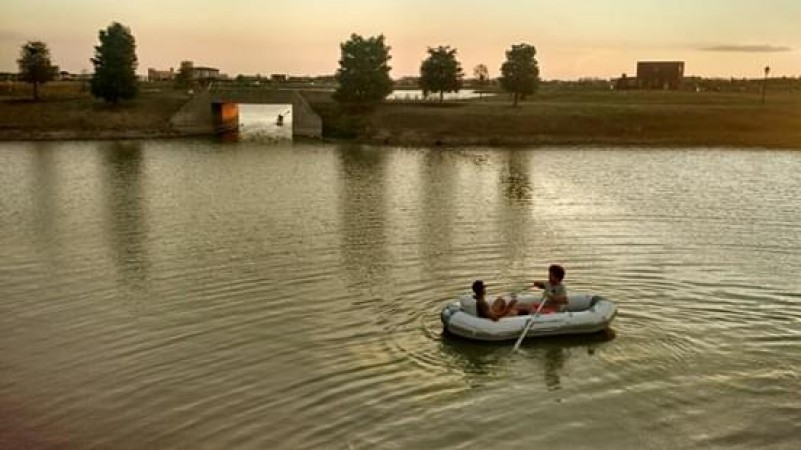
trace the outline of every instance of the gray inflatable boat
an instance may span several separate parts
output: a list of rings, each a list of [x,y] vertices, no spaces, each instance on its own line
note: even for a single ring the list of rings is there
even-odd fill
[[[497,321],[477,317],[476,300],[470,295],[464,295],[456,301],[445,306],[441,312],[441,319],[444,327],[448,332],[461,337],[483,341],[495,341],[514,340],[520,337],[529,320],[534,320],[525,337],[594,333],[608,328],[617,314],[617,309],[614,303],[598,295],[579,294],[568,296],[568,304],[564,311],[547,313],[536,315],[521,315],[501,318]],[[517,295],[517,306],[530,308],[539,304],[541,296],[534,294]],[[507,296],[504,298],[508,302],[511,298]]]

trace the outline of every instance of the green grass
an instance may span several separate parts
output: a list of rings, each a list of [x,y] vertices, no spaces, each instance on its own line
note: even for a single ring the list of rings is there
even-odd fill
[[[438,103],[386,102],[365,115],[343,113],[331,98],[331,90],[306,90],[305,96],[324,121],[324,137],[400,145],[483,145],[608,144],[801,148],[801,90],[768,90],[766,104],[762,105],[760,92],[621,91],[553,88],[544,88],[515,108],[507,94],[489,95],[480,100]],[[167,86],[143,84],[140,97],[113,107],[94,99],[76,82],[47,83],[41,90],[42,101],[31,102],[29,85],[18,83],[0,85],[0,139],[131,137],[171,135],[170,118],[187,100],[187,94]]]
[[[512,107],[509,96],[503,94],[445,105],[404,103],[384,103],[366,118],[366,124],[358,137],[362,141],[415,145],[450,144],[456,145],[553,144],[599,144],[734,146],[801,148],[801,92],[768,92],[766,104],[762,106],[760,93],[722,93],[708,92],[551,90],[538,93],[517,107]]]
[[[40,88],[40,101],[32,101],[29,86],[21,83],[13,88],[0,91],[0,139],[35,139],[43,137],[125,137],[170,134],[169,118],[188,100],[185,94],[171,89],[142,89],[137,99],[113,106],[92,98],[78,82],[55,82],[46,84]]]

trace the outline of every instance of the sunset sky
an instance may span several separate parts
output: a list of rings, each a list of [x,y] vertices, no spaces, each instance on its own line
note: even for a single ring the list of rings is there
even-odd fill
[[[713,77],[761,77],[764,66],[770,65],[772,76],[801,76],[801,0],[496,0],[256,0],[3,0],[0,9],[0,71],[16,71],[20,47],[26,40],[43,40],[49,45],[54,62],[70,72],[91,71],[91,58],[98,31],[116,20],[130,27],[137,41],[138,72],[144,74],[149,67],[161,69],[178,68],[181,60],[192,60],[197,65],[216,67],[228,75],[285,73],[292,75],[332,75],[338,66],[339,46],[352,32],[368,36],[383,33],[391,47],[393,77],[417,75],[428,46],[449,45],[456,48],[465,73],[471,77],[474,65],[485,63],[495,77],[510,45],[523,42],[536,46],[542,75],[546,79],[606,78],[635,73],[637,60],[686,60],[686,74]]]

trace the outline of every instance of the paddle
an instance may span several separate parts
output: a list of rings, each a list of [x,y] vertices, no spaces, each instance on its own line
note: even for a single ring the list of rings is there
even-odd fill
[[[513,348],[513,352],[517,351],[527,333],[532,325],[533,325],[534,321],[547,301],[547,299],[544,295],[536,311],[533,315],[530,314],[527,322],[521,334],[517,340]]]

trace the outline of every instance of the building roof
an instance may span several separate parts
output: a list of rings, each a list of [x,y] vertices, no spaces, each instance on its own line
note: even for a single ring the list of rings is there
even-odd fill
[[[666,65],[668,64],[672,65],[677,64],[684,64],[684,61],[638,61],[637,65],[642,64],[654,64],[654,65],[658,64],[662,65],[662,64]]]

